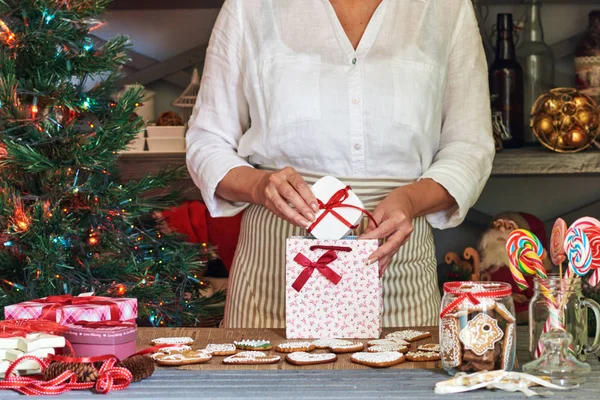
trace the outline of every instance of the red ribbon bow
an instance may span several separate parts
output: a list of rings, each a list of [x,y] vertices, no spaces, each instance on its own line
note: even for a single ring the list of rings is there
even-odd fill
[[[12,363],[6,371],[4,381],[0,381],[0,389],[11,389],[26,395],[56,395],[64,393],[71,390],[76,390],[89,389],[95,387],[97,392],[104,394],[114,390],[122,390],[128,387],[132,381],[132,375],[130,371],[125,368],[114,366],[118,360],[114,357],[108,356],[98,357],[105,361],[99,371],[99,375],[96,382],[77,382],[77,377],[75,373],[71,371],[66,371],[50,381],[44,381],[29,377],[24,377],[13,375],[13,373],[20,363],[25,360],[32,360],[37,362],[41,367],[42,373],[48,366],[50,362],[33,356],[23,356]],[[85,362],[84,359],[77,359],[73,358],[74,362]]]
[[[56,321],[56,314],[58,310],[62,310],[65,306],[72,305],[82,305],[86,304],[99,305],[104,305],[109,306],[110,312],[110,319],[113,320],[118,321],[120,316],[120,309],[113,299],[107,297],[93,296],[81,296],[75,297],[71,295],[60,295],[58,296],[49,296],[43,299],[38,299],[33,302],[38,303],[50,304],[43,307],[42,312],[39,318],[50,321]],[[60,323],[65,323],[65,315],[63,311]]]
[[[317,198],[319,209],[324,210],[309,227],[308,230],[310,232],[324,219],[326,215],[331,214],[334,216],[346,226],[351,229],[357,228],[357,225],[353,225],[333,209],[338,208],[352,208],[360,211],[366,214],[367,216],[375,225],[377,227],[378,225],[373,216],[366,210],[356,206],[344,203],[349,197],[350,186],[346,186],[346,187],[335,192],[327,202],[328,203],[324,203],[319,199]]]
[[[316,268],[329,280],[336,285],[338,284],[342,277],[339,275],[329,267],[326,265],[337,259],[337,256],[334,250],[329,250],[322,255],[316,262],[313,262],[302,254],[298,253],[294,259],[299,264],[305,267],[298,277],[291,286],[299,292],[304,286],[313,273]]]
[[[482,298],[497,298],[510,296],[512,293],[512,289],[510,285],[505,283],[496,283],[492,282],[486,283],[466,282],[448,282],[444,284],[444,292],[447,294],[451,294],[457,296],[450,304],[441,311],[440,318],[443,318],[451,312],[453,312],[463,301],[467,300],[474,305],[479,305]],[[468,291],[468,288],[476,287],[477,284],[482,287],[481,291]]]

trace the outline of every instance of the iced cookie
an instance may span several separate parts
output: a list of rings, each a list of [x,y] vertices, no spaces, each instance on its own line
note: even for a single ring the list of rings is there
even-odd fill
[[[337,344],[333,346],[330,347],[330,350],[334,353],[348,353],[360,351],[364,349],[364,344],[360,342],[351,342],[348,344]]]
[[[294,365],[311,365],[335,362],[338,357],[335,353],[330,353],[312,354],[304,352],[294,352],[286,355],[286,360],[287,362]]]
[[[401,345],[397,344],[386,344],[382,345],[377,345],[371,346],[366,349],[367,352],[398,352],[405,353],[408,351],[408,347],[406,346]]]
[[[156,354],[153,358],[157,364],[164,366],[177,366],[203,363],[209,361],[212,357],[210,354],[206,353],[191,351],[186,352],[169,354]]]
[[[417,348],[419,351],[436,352],[440,352],[440,346],[441,345],[432,343],[430,344],[426,344],[418,346]]]
[[[190,337],[164,337],[160,338],[151,339],[150,344],[154,346],[159,345],[169,344],[172,345],[191,345],[194,343],[194,339]]]
[[[276,346],[275,349],[278,352],[287,353],[302,352],[306,352],[311,351],[315,349],[315,345],[310,342],[285,342],[287,343],[282,343]]]
[[[158,352],[167,354],[178,353],[184,352],[193,350],[192,349],[192,347],[187,345],[182,345],[180,346],[164,347],[158,350]]]
[[[208,353],[217,356],[229,356],[237,353],[237,347],[233,344],[209,344],[204,350]]]
[[[399,338],[409,342],[413,342],[430,337],[431,333],[426,331],[408,330],[399,331],[393,332],[385,336],[387,339],[394,338]]]
[[[506,330],[502,349],[501,360],[501,369],[505,370],[509,370],[513,368],[514,364],[514,349],[515,323],[508,323],[506,326]]]
[[[314,344],[316,349],[328,349],[333,346],[338,345],[348,345],[352,343],[351,341],[332,338],[323,338],[325,339],[320,339],[313,341],[313,345]]]
[[[476,315],[473,319],[468,322],[466,327],[460,331],[459,338],[463,344],[465,350],[472,350],[475,354],[480,355],[484,354],[486,351],[494,349],[495,343],[502,339],[504,333],[499,326],[497,320],[484,313],[481,313]]]
[[[239,341],[234,341],[234,345],[235,345],[237,349],[244,350],[269,350],[273,348],[272,344],[266,340],[243,340]]]
[[[441,357],[443,357],[445,365],[452,367],[458,367],[462,365],[463,350],[459,340],[460,327],[458,319],[454,317],[444,317],[441,321],[441,326],[440,330],[441,334],[440,343]]]
[[[500,303],[496,303],[495,308],[496,313],[501,317],[508,323],[513,323],[517,322],[515,317],[508,309],[505,305]]]
[[[405,357],[402,353],[396,352],[387,352],[375,353],[359,352],[361,353],[356,353],[351,356],[351,361],[355,363],[365,365],[371,367],[375,367],[380,368],[393,366],[401,363],[405,361]]]
[[[408,352],[406,355],[406,359],[409,361],[419,362],[428,361],[437,361],[441,359],[440,355],[438,352],[426,351],[419,351],[415,352]]]
[[[223,359],[223,363],[228,364],[248,365],[265,364],[273,364],[279,362],[281,358],[277,355],[267,355],[263,352],[259,351],[245,351],[232,355]]]
[[[397,338],[389,338],[387,339],[377,339],[369,341],[368,344],[369,346],[382,345],[392,345],[396,344],[404,346],[408,346],[411,344],[403,339]]]

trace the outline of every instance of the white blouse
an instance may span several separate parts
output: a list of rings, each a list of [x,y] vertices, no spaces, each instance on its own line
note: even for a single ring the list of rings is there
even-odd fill
[[[458,208],[428,215],[427,220],[436,228],[446,228],[458,225],[479,196],[490,174],[494,153],[486,62],[471,0],[383,0],[372,17],[355,51],[328,0],[226,0],[214,27],[207,52],[200,91],[187,134],[187,165],[193,180],[200,189],[207,208],[213,216],[230,216],[239,212],[248,204],[228,202],[215,194],[216,186],[232,168],[243,166],[282,168],[289,165],[301,171],[344,177],[390,177],[411,180],[429,178],[441,184],[456,200]]]

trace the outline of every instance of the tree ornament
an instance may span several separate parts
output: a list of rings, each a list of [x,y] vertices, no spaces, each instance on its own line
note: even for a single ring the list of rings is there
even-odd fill
[[[31,218],[27,215],[24,209],[21,199],[15,196],[13,199],[14,208],[12,220],[14,227],[17,232],[24,232],[28,230],[31,222]]]
[[[556,88],[539,97],[534,104],[531,112],[530,125],[537,138],[543,146],[551,150],[562,153],[572,153],[581,151],[589,147],[598,135],[600,126],[600,112],[592,98],[572,88]]]

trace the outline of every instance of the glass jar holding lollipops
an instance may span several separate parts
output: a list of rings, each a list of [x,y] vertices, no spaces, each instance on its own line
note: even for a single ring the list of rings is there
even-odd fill
[[[567,291],[560,276],[548,276],[542,261],[544,250],[538,238],[530,232],[525,230],[517,230],[511,233],[507,242],[507,251],[509,256],[511,272],[515,281],[520,288],[525,289],[529,286],[523,275],[535,275],[536,294],[530,304],[530,349],[535,360],[523,366],[525,372],[537,375],[549,376],[553,383],[568,386],[585,381],[585,377],[591,371],[591,367],[576,358],[573,343],[573,338],[567,330],[565,318],[571,314],[565,311],[569,305],[568,301],[571,297],[573,290]]]

